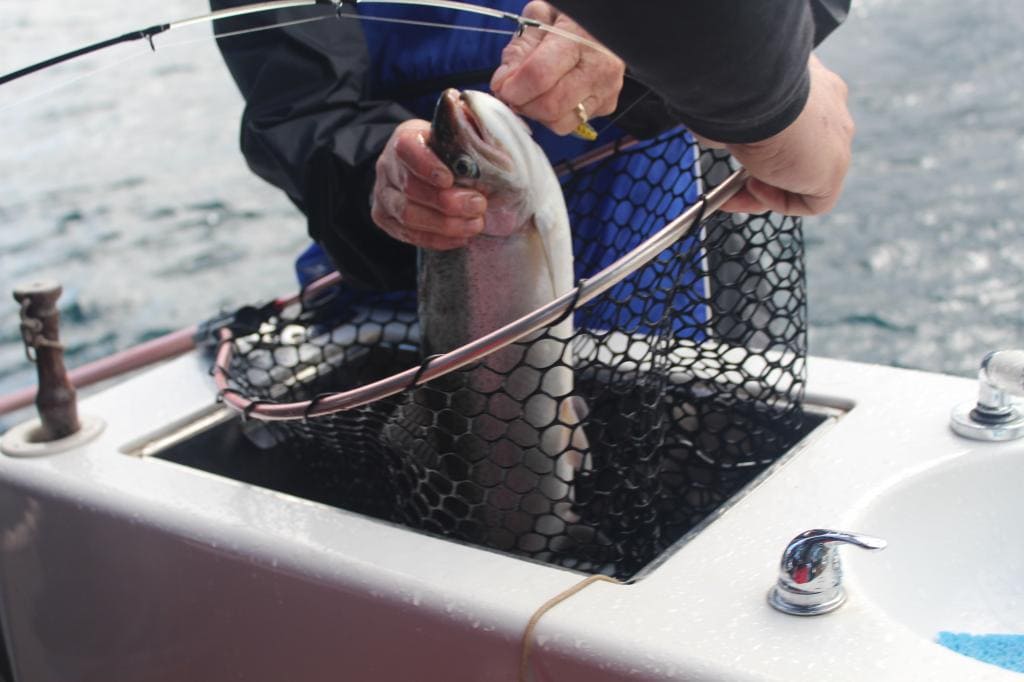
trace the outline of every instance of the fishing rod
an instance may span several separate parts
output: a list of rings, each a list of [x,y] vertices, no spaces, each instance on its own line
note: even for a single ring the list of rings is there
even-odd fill
[[[535,28],[570,40],[608,54],[612,54],[606,47],[584,37],[534,19],[527,18],[517,14],[456,0],[273,0],[214,11],[206,14],[158,24],[130,31],[44,60],[0,76],[1,85],[96,52],[121,44],[138,41],[148,41],[152,50],[156,50],[155,37],[179,28],[225,19],[299,7],[326,7],[332,10],[322,18],[327,18],[333,14],[340,18],[359,16],[342,12],[346,7],[354,8],[360,5],[412,5],[459,11],[513,22],[517,27],[508,34],[519,34],[527,28]],[[420,22],[403,19],[382,17],[367,17],[374,20],[397,23],[422,23],[428,25],[487,31],[493,30],[431,22]],[[259,28],[264,30],[287,25],[290,21]]]

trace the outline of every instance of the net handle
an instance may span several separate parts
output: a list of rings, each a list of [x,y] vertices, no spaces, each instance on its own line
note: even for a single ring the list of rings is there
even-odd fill
[[[428,382],[473,363],[547,326],[603,293],[646,264],[685,235],[698,222],[715,212],[741,189],[748,177],[747,171],[740,167],[719,185],[663,228],[625,255],[562,296],[483,337],[407,370],[356,388],[318,397],[314,406],[310,400],[287,403],[269,403],[252,401],[230,388],[228,370],[233,353],[233,334],[229,328],[222,329],[213,374],[222,401],[229,407],[249,417],[263,421],[301,420],[327,415],[365,405],[400,393],[413,386]]]

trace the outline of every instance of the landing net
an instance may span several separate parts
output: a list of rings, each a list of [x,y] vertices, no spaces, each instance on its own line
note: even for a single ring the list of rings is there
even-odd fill
[[[426,532],[583,571],[629,579],[689,531],[798,440],[803,431],[806,325],[802,235],[798,218],[713,214],[594,299],[573,306],[573,331],[566,337],[552,324],[511,344],[495,347],[472,364],[424,381],[415,292],[369,293],[337,288],[305,297],[304,302],[275,310],[228,336],[218,372],[226,396],[243,400],[248,418],[261,418],[281,404],[304,403],[296,419],[266,422],[276,441],[316,482],[319,500]],[[677,130],[568,172],[562,180],[573,227],[576,276],[586,279],[643,246],[651,234],[693,206],[732,170],[727,155],[700,150],[686,130]],[[369,386],[403,372],[413,379],[403,391],[351,408],[311,417],[334,395]]]

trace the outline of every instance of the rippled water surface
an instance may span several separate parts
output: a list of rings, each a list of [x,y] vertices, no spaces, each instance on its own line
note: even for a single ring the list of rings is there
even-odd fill
[[[2,303],[16,282],[41,276],[63,282],[64,337],[73,366],[245,303],[260,302],[291,289],[291,261],[305,243],[305,221],[281,194],[250,174],[237,150],[237,124],[242,104],[205,26],[159,39],[156,55],[144,43],[121,48],[0,89],[0,393],[25,385],[32,377],[20,346],[15,305]],[[1024,70],[1024,4],[958,0],[863,0],[847,24],[820,51],[824,60],[847,79],[858,130],[853,167],[843,200],[832,215],[807,221],[811,353],[967,375],[987,349],[1024,344],[1022,312],[1024,122],[1021,74]],[[61,4],[0,0],[0,72],[135,28],[205,12],[205,3],[187,0]],[[46,95],[39,92],[79,79]]]
[[[261,302],[292,289],[291,262],[306,240],[304,220],[281,193],[252,175],[236,147],[242,103],[205,25],[158,37],[155,55],[144,42],[120,47],[0,89],[0,308],[0,393],[32,380],[19,343],[17,311],[9,293],[16,283],[35,277],[54,277],[64,284],[62,337],[69,348],[69,364],[75,365],[246,303]],[[204,13],[208,7],[200,0],[125,3],[99,2],[57,5],[0,0],[0,72],[82,45],[156,23]],[[83,76],[68,86],[25,102],[23,98]]]
[[[855,0],[855,14],[821,50],[821,57],[850,83],[852,109],[858,126],[853,165],[841,205],[830,215],[807,222],[811,353],[972,376],[983,353],[1001,347],[1024,347],[1024,68],[1024,3],[996,3],[974,0]]]

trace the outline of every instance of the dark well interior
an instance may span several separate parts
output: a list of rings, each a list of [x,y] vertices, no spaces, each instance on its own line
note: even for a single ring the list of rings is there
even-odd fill
[[[582,562],[555,562],[584,572],[612,574],[623,580],[630,580],[670,555],[687,533],[705,523],[732,501],[739,498],[781,458],[800,447],[816,428],[830,421],[830,411],[805,406],[803,419],[798,429],[783,440],[796,445],[768,456],[724,465],[704,457],[691,443],[666,444],[656,458],[657,464],[642,463],[640,472],[656,465],[658,472],[646,472],[664,480],[657,488],[662,492],[651,499],[648,517],[663,520],[655,544],[642,533],[635,534],[637,543],[646,546],[642,552],[627,552],[618,564],[610,565]],[[366,494],[353,494],[353,487],[375,488],[373,483],[345,480],[353,471],[342,453],[307,452],[297,454],[293,444],[284,443],[263,423],[233,419],[210,428],[157,453],[156,457],[225,477],[328,505],[360,511],[379,518],[388,519],[386,507],[392,501],[386,497],[378,500],[379,505],[366,503]],[[580,481],[580,487],[598,488],[600,483],[585,475]],[[381,495],[387,496],[386,488],[379,488]]]

